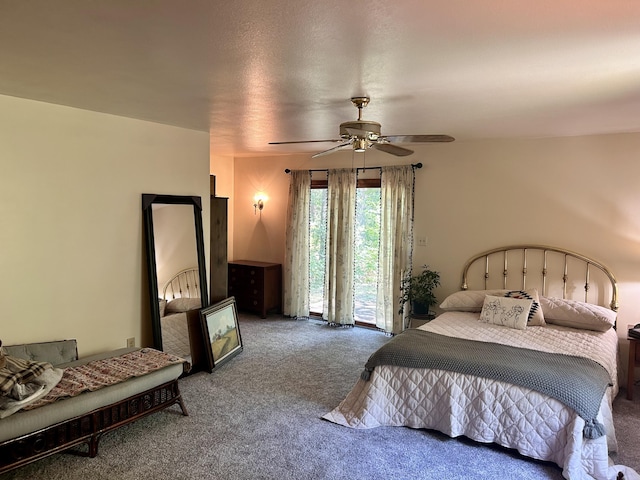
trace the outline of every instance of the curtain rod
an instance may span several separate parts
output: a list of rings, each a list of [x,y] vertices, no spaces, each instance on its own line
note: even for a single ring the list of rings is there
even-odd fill
[[[355,169],[358,171],[361,170],[380,169],[383,167],[360,167]],[[309,172],[327,172],[330,170],[328,169],[310,169]],[[420,162],[416,164],[411,164],[412,167],[420,169],[424,165]],[[288,169],[288,168],[283,171],[287,174],[291,173],[291,169]]]

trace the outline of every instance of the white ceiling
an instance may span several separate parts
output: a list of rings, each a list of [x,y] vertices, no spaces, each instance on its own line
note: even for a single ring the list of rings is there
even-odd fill
[[[288,152],[317,152],[333,144],[267,145],[271,141],[338,138],[338,124],[358,117],[349,97],[366,94],[372,99],[363,116],[382,124],[382,134],[448,133],[460,141],[477,138],[558,136],[640,131],[640,2],[636,0],[444,0],[55,0],[0,0],[0,94],[21,97],[211,132],[213,154],[236,156]]]

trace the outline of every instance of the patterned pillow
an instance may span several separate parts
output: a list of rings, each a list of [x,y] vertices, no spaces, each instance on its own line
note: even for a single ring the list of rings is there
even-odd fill
[[[484,300],[487,295],[502,296],[513,298],[523,298],[533,300],[533,305],[529,314],[528,326],[543,326],[545,323],[537,289],[517,290],[497,290],[468,290],[456,292],[450,295],[441,303],[440,308],[446,311],[458,311],[479,312],[482,310]]]
[[[504,296],[507,297],[514,298],[532,300],[532,305],[528,317],[528,326],[545,326],[545,321],[543,311],[541,307],[538,293],[536,289],[530,289],[526,290],[514,290],[506,292]]]
[[[481,322],[505,326],[510,328],[522,330],[526,329],[528,317],[533,301],[525,298],[518,298],[502,297],[487,295],[484,300],[480,318]]]

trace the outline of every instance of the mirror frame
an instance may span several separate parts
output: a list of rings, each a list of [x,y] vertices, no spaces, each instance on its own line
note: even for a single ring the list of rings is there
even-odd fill
[[[200,196],[184,196],[157,194],[142,194],[142,206],[145,236],[145,242],[147,258],[147,269],[149,289],[149,295],[153,340],[154,348],[162,351],[162,336],[158,298],[159,298],[153,222],[153,204],[178,205],[193,205],[197,258],[200,287],[201,309],[209,306],[206,269],[202,215],[202,202]]]

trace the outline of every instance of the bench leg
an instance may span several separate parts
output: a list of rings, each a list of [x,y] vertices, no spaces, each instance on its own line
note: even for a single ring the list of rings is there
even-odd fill
[[[177,399],[181,409],[184,416],[189,416],[188,412],[182,398],[181,394],[180,394]]]

